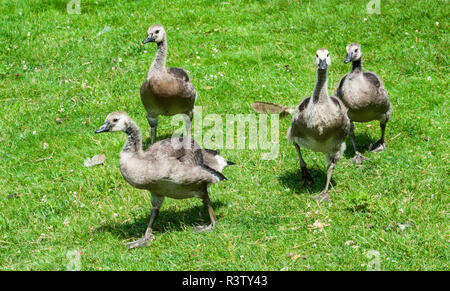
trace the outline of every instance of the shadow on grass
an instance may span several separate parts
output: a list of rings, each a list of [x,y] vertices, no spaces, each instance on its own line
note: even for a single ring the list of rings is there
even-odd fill
[[[302,176],[300,168],[295,171],[286,172],[278,178],[280,182],[280,184],[284,186],[294,190],[295,193],[300,194],[304,194],[311,195],[311,192],[318,194],[324,189],[326,181],[327,175],[326,171],[326,167],[322,168],[308,168],[308,171],[314,180],[314,184],[311,186],[305,185],[302,180]],[[332,177],[330,182],[330,186],[335,184]]]
[[[181,231],[187,226],[195,226],[210,223],[209,215],[203,204],[180,211],[176,211],[172,209],[164,210],[164,205],[161,210],[153,226],[153,232],[162,233],[168,231]],[[135,218],[134,221],[124,223],[116,222],[110,222],[96,229],[95,232],[108,232],[116,235],[124,239],[127,238],[138,238],[143,236],[145,232],[150,219],[151,207],[150,205],[149,208],[148,213]],[[215,210],[225,205],[223,202],[212,202],[213,209]],[[219,221],[220,223],[220,216],[218,216]],[[198,216],[200,212],[202,216]]]
[[[379,139],[375,139],[364,132],[360,133],[355,132],[355,140],[356,146],[358,150],[361,154],[368,152],[369,145],[374,143]],[[351,137],[347,137],[346,142],[346,149],[344,153],[344,157],[347,158],[353,158],[355,154],[354,151],[350,138]]]

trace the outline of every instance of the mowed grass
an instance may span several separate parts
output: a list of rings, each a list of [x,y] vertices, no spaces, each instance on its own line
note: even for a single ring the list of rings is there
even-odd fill
[[[0,107],[0,270],[65,270],[69,263],[69,251],[81,251],[81,270],[301,270],[365,270],[374,264],[370,251],[379,252],[381,270],[448,270],[449,252],[449,157],[448,86],[449,10],[448,1],[381,0],[381,14],[367,15],[367,0],[343,1],[106,1],[81,1],[81,15],[67,14],[65,1],[8,1],[0,2]],[[149,128],[138,92],[156,51],[155,44],[140,46],[149,25],[163,23],[168,33],[168,65],[186,68],[199,93],[198,106],[202,106],[203,115],[214,113],[225,118],[226,114],[252,113],[251,102],[268,101],[293,107],[312,92],[315,80],[313,57],[318,48],[327,47],[333,60],[329,73],[329,92],[333,93],[339,80],[352,67],[343,63],[346,45],[351,42],[362,43],[364,69],[376,72],[383,79],[394,109],[387,130],[387,152],[374,154],[367,151],[367,145],[378,140],[380,133],[378,122],[356,125],[356,141],[359,148],[370,159],[361,167],[351,163],[353,152],[348,139],[345,156],[336,166],[331,189],[332,203],[318,204],[310,198],[324,187],[326,176],[325,154],[305,150],[303,155],[317,184],[305,188],[301,182],[298,158],[294,147],[284,138],[291,118],[280,119],[280,155],[273,161],[260,160],[262,150],[222,150],[222,155],[237,164],[224,170],[229,181],[210,186],[210,194],[219,222],[216,229],[209,233],[194,233],[192,227],[209,220],[199,199],[177,200],[167,198],[155,226],[156,239],[147,248],[127,250],[122,243],[142,237],[150,216],[150,193],[132,188],[121,176],[118,165],[119,153],[125,139],[124,134],[93,135],[110,111],[125,110],[142,128],[146,147],[149,143]],[[175,129],[169,117],[160,117],[159,139],[169,136]],[[108,157],[103,165],[87,168],[82,165],[85,159],[101,152]],[[324,227],[314,229],[314,222]]]

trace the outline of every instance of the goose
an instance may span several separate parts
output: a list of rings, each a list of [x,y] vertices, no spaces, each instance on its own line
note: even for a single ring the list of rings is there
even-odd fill
[[[129,184],[138,189],[150,190],[151,196],[152,209],[150,220],[144,236],[139,240],[126,244],[130,248],[147,246],[149,242],[155,238],[152,232],[152,227],[162,205],[165,197],[180,199],[196,197],[201,199],[208,211],[211,221],[210,225],[196,226],[195,231],[209,231],[214,229],[217,221],[207,190],[208,185],[228,179],[221,173],[226,166],[234,164],[221,157],[218,151],[207,149],[201,149],[193,139],[187,138],[174,138],[162,140],[151,145],[147,150],[143,151],[141,133],[135,122],[124,112],[119,111],[110,113],[101,127],[97,129],[95,133],[123,131],[127,134],[127,140],[120,154],[120,170],[123,177]]]
[[[370,72],[362,72],[362,67],[361,58],[362,54],[360,45],[356,43],[347,45],[346,50],[347,54],[344,63],[352,62],[352,70],[343,77],[340,81],[335,95],[344,103],[348,110],[348,116],[351,121],[350,136],[351,142],[355,152],[355,155],[352,160],[354,163],[359,164],[368,159],[361,154],[357,149],[355,143],[354,130],[354,126],[353,122],[369,122],[375,120],[380,121],[381,137],[375,144],[369,146],[369,150],[376,152],[384,151],[386,147],[384,138],[386,125],[390,118],[392,111],[392,106],[389,100],[388,94],[384,87],[382,80],[374,73]]]
[[[312,185],[314,182],[307,169],[307,165],[303,159],[301,152],[301,147],[305,147],[317,152],[323,152],[327,154],[327,179],[325,187],[323,191],[312,198],[319,202],[331,200],[328,191],[332,174],[337,161],[341,158],[345,149],[345,140],[350,128],[350,122],[347,116],[345,107],[339,99],[328,95],[327,87],[328,83],[327,68],[331,63],[331,59],[327,48],[321,48],[316,52],[315,63],[317,66],[317,78],[314,90],[311,97],[305,98],[298,106],[295,111],[287,136],[290,142],[294,144],[298,154],[304,184]]]
[[[148,34],[143,43],[155,42],[157,45],[157,52],[148,72],[146,79],[142,85],[140,91],[141,100],[147,113],[147,119],[151,129],[151,143],[155,142],[159,115],[170,116],[178,114],[184,114],[186,125],[187,136],[190,136],[192,119],[193,117],[194,104],[197,97],[197,93],[185,69],[175,67],[171,68],[166,68],[167,43],[166,34],[163,25],[153,25],[148,28]]]

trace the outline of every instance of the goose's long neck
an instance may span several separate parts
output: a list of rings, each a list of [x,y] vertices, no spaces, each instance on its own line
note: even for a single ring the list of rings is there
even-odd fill
[[[157,44],[157,52],[154,60],[150,67],[148,77],[150,77],[151,73],[154,72],[159,72],[164,70],[166,66],[167,46],[167,41],[165,38],[163,41]]]
[[[313,101],[314,103],[327,101],[328,97],[328,90],[327,92],[328,82],[327,69],[323,70],[324,69],[318,69],[317,72],[317,78],[315,87],[313,93]]]
[[[362,71],[362,63],[360,58],[359,60],[355,61],[352,62],[352,69],[350,74],[354,76],[360,74]]]
[[[128,126],[125,131],[127,135],[127,139],[125,144],[122,150],[122,152],[134,153],[138,154],[142,152],[142,138],[141,133],[138,127],[134,122],[135,121],[130,121],[129,125]]]

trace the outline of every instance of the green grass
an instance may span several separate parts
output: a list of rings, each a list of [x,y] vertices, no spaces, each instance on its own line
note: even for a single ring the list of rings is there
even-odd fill
[[[68,15],[65,1],[8,1],[0,2],[0,162],[0,270],[65,270],[68,263],[67,251],[80,250],[82,270],[316,270],[366,270],[369,259],[365,254],[371,250],[379,251],[382,270],[448,270],[449,252],[449,159],[448,84],[449,66],[448,1],[381,0],[381,14],[366,15],[367,0],[343,1],[133,1],[81,0],[81,15]],[[338,81],[351,67],[343,63],[346,44],[359,41],[363,47],[363,66],[383,78],[394,108],[387,130],[387,152],[376,154],[363,151],[370,159],[361,168],[351,164],[352,150],[348,139],[345,157],[337,164],[331,187],[332,204],[318,204],[311,199],[325,184],[325,155],[305,150],[304,157],[316,181],[312,189],[301,185],[298,159],[294,148],[284,137],[291,118],[280,119],[280,155],[273,161],[260,160],[261,150],[222,150],[223,156],[237,164],[224,172],[230,181],[211,186],[210,193],[220,223],[212,233],[194,233],[191,228],[208,218],[199,199],[166,200],[155,226],[156,240],[147,248],[128,251],[122,243],[141,236],[145,230],[151,210],[150,193],[132,188],[122,177],[118,167],[119,152],[126,137],[122,134],[93,135],[108,113],[119,110],[127,111],[141,127],[148,146],[149,128],[139,96],[139,89],[156,50],[153,44],[141,46],[148,26],[155,23],[165,24],[169,43],[168,65],[187,68],[200,96],[197,103],[205,114],[252,113],[251,102],[261,100],[293,106],[312,93],[315,79],[314,54],[319,47],[327,47],[333,59],[329,74],[330,93],[334,91]],[[379,138],[378,122],[367,124],[356,124],[357,143],[360,149]],[[84,159],[103,152],[108,157],[104,165],[88,168],[83,166]],[[174,129],[168,117],[160,117],[159,137],[170,135]],[[330,224],[320,231],[308,228],[316,221]],[[108,25],[112,30],[98,35]],[[409,225],[402,231],[397,224]]]

